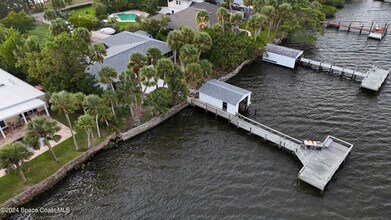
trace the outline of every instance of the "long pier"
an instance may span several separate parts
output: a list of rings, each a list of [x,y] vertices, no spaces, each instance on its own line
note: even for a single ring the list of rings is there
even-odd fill
[[[326,147],[321,150],[310,149],[302,144],[303,142],[299,140],[244,116],[239,114],[235,115],[231,114],[216,107],[201,101],[195,98],[188,98],[192,106],[197,106],[204,109],[207,112],[215,113],[216,117],[219,116],[228,120],[228,123],[232,124],[253,134],[276,145],[280,148],[284,149],[296,155],[303,165],[303,166],[298,175],[298,179],[307,183],[321,190],[322,194],[324,191],[326,186],[338,169],[346,159],[354,145],[329,135],[323,143]]]
[[[302,57],[299,62],[301,64],[304,66],[307,66],[319,71],[327,72],[338,75],[341,77],[344,77],[361,82],[361,87],[367,89],[377,92],[385,81],[390,73],[391,69],[387,71],[379,68],[374,64],[371,69],[366,72],[362,72],[342,67],[309,59]]]

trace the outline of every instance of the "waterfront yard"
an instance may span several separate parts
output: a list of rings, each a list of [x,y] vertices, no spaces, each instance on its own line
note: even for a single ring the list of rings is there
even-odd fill
[[[80,132],[75,135],[81,148],[80,150],[76,151],[71,137],[57,145],[53,148],[58,158],[58,161],[54,161],[49,150],[39,156],[25,163],[23,166],[24,173],[27,179],[27,182],[22,182],[19,177],[18,173],[14,171],[0,178],[0,189],[8,189],[0,191],[0,204],[17,195],[27,188],[44,180],[54,173],[64,165],[87,150],[87,140],[84,132]],[[96,134],[92,141],[93,146],[97,145],[113,132],[112,129],[102,126],[101,127],[102,138],[98,138]],[[53,112],[52,116],[62,123],[67,124],[65,118]],[[71,120],[72,121],[76,120],[76,116],[72,115]]]

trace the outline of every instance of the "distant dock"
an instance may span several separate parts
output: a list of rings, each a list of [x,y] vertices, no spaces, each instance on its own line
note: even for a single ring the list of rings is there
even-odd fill
[[[228,120],[228,123],[232,124],[253,134],[278,146],[279,148],[284,149],[296,155],[303,165],[303,166],[298,175],[298,179],[307,183],[321,190],[322,194],[324,191],[326,186],[335,173],[345,160],[353,148],[353,145],[349,143],[329,135],[322,144],[326,147],[320,150],[311,149],[303,145],[303,142],[297,139],[269,127],[244,116],[239,114],[234,115],[213,106],[195,98],[188,98],[192,106],[197,106],[216,115],[224,118]]]
[[[347,25],[347,23],[342,23],[342,21],[337,22],[333,21],[321,21],[321,23],[327,27],[334,27],[339,30],[344,27],[346,31],[349,32],[352,30],[358,30],[360,35],[361,34],[368,34],[368,38],[373,38],[378,40],[382,40],[383,38],[387,33],[389,26],[390,25],[386,23],[385,25],[380,27],[379,25],[374,24],[374,22],[372,22],[370,27],[366,26],[362,25],[364,24],[359,25],[355,24],[357,25],[352,24],[356,21],[349,21]]]
[[[336,74],[342,77],[351,78],[349,79],[360,81],[361,83],[361,88],[371,90],[376,92],[379,91],[383,83],[384,83],[391,71],[391,69],[387,71],[388,70],[381,69],[374,65],[373,65],[371,69],[364,73],[359,71],[354,70],[325,63],[318,61],[313,60],[302,57],[299,62],[301,64],[304,66],[308,66],[312,68],[317,70]]]

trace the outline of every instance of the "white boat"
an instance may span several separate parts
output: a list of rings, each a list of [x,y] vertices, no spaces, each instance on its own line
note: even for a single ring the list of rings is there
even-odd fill
[[[368,37],[371,38],[379,40],[383,40],[382,39],[384,36],[385,31],[383,27],[382,29],[377,23],[370,33]]]

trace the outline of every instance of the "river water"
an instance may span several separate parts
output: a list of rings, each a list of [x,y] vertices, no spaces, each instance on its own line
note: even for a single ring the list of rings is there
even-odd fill
[[[133,219],[320,219],[391,219],[391,82],[389,77],[378,95],[360,90],[359,83],[300,67],[292,70],[264,63],[256,63],[243,69],[230,83],[253,91],[250,117],[299,139],[309,138],[322,140],[329,134],[355,144],[354,148],[345,166],[336,173],[323,196],[314,188],[305,184],[297,185],[296,178],[302,165],[296,157],[230,125],[224,120],[215,118],[212,114],[206,115],[203,111],[189,108],[156,128],[120,145],[116,148],[99,153],[88,165],[84,172],[74,171],[56,187],[26,205],[30,208],[68,207],[72,211],[68,214],[35,214],[13,215],[12,219]],[[383,41],[367,40],[366,36],[327,28],[313,47],[292,43],[287,46],[304,49],[306,57],[366,71],[374,63],[383,68],[391,68],[391,36],[386,36]],[[335,19],[391,22],[391,4],[366,0],[348,1],[345,8],[338,13]]]

